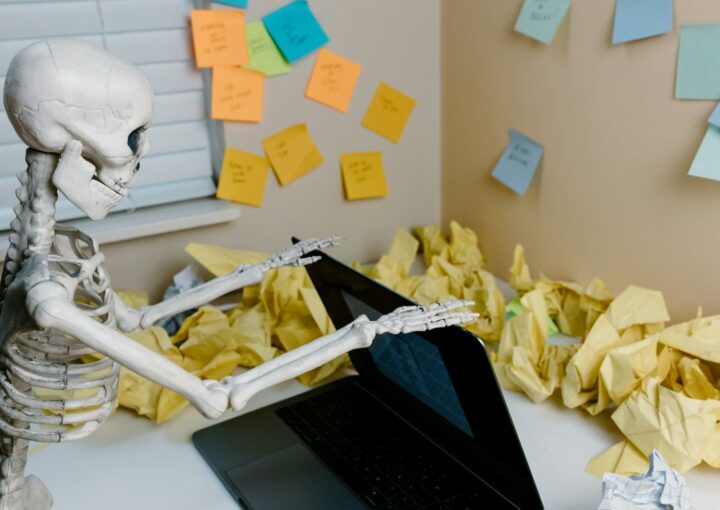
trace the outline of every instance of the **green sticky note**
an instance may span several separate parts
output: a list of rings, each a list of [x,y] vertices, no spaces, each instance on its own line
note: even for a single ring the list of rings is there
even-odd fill
[[[720,99],[720,47],[720,23],[713,24],[691,25],[681,27],[681,33],[677,63],[675,95],[676,99]]]
[[[571,3],[571,0],[525,0],[515,25],[515,30],[527,36],[540,41],[546,44],[550,44],[553,40],[556,32],[565,16]]]
[[[247,69],[263,72],[267,77],[289,73],[291,68],[282,55],[267,31],[263,21],[257,21],[246,25],[246,33],[248,45],[249,59],[249,64],[243,67]]]
[[[517,296],[506,305],[505,310],[504,321],[507,322],[512,318],[519,315],[525,313],[525,309],[521,302],[520,296]],[[548,335],[551,336],[560,332],[555,322],[552,317],[548,317]]]
[[[709,125],[707,131],[691,165],[689,175],[709,179],[720,180],[720,130],[717,126]]]

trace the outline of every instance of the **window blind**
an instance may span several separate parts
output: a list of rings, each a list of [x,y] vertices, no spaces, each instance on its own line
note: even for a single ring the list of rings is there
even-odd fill
[[[214,195],[216,189],[212,176],[212,147],[218,146],[218,127],[208,120],[206,113],[207,100],[202,73],[194,65],[188,18],[194,0],[0,0],[0,84],[4,84],[4,76],[12,58],[20,49],[37,40],[67,37],[83,40],[96,45],[133,64],[148,78],[155,92],[156,101],[154,118],[149,132],[151,151],[144,159],[128,196],[120,202],[113,211],[123,211]],[[20,142],[7,117],[0,100],[0,230],[7,229],[13,217],[12,208],[16,202],[14,191],[18,185],[15,175],[26,167],[24,156],[26,147]],[[60,221],[80,218],[84,215],[61,195],[58,201],[56,217]]]

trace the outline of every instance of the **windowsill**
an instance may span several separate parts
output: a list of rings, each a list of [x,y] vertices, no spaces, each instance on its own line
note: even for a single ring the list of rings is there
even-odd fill
[[[221,200],[209,199],[200,199],[181,203],[158,206],[138,210],[131,213],[122,212],[112,215],[101,221],[94,221],[85,219],[66,222],[62,222],[76,227],[92,237],[100,244],[106,244],[190,229],[232,221],[240,217],[241,211],[239,206]],[[4,256],[9,244],[9,231],[1,231],[0,236],[0,253]]]

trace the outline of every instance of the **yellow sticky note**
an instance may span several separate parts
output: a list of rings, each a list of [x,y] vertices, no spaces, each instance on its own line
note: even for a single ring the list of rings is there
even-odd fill
[[[191,10],[191,25],[196,63],[199,68],[223,66],[234,66],[245,65],[249,61],[245,28],[245,15],[243,11],[219,10]]]
[[[312,74],[306,88],[305,97],[343,112],[347,112],[354,89],[362,69],[361,65],[346,59],[329,50],[323,48],[319,50]]]
[[[384,83],[381,82],[378,87],[362,122],[363,126],[396,143],[399,142],[407,122],[417,102],[410,97]]]
[[[347,199],[352,200],[382,197],[388,195],[388,190],[382,163],[382,156],[380,152],[366,152],[364,153],[347,153],[341,155],[341,163],[344,186]]]
[[[262,121],[263,107],[264,85],[265,75],[261,72],[235,67],[215,67],[213,71],[211,118],[219,120],[258,122]]]
[[[297,124],[275,134],[263,140],[262,144],[265,151],[279,182],[283,186],[302,176],[323,163],[324,158],[315,145],[305,124]]]
[[[236,149],[226,148],[217,191],[217,197],[232,201],[259,207],[262,203],[270,164],[266,158]]]

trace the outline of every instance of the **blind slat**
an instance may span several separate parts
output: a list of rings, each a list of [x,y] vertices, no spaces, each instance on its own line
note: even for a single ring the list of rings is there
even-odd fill
[[[185,28],[176,29],[116,34],[107,34],[106,39],[108,51],[133,64],[141,64],[159,62],[165,62],[173,60],[191,60],[193,55],[189,30]]]
[[[203,90],[203,84],[201,74],[192,61],[185,61],[183,62],[177,62],[157,64],[146,64],[137,66],[140,71],[148,78],[156,94],[198,90]]]
[[[206,120],[206,110],[205,106],[204,95],[202,91],[185,92],[157,95],[156,98],[153,125],[160,125],[165,123],[189,121],[190,120]]]
[[[19,3],[0,6],[0,35],[3,39],[22,38],[41,38],[55,36],[70,36],[80,34],[93,34],[102,32],[102,26],[97,5],[93,2],[58,2],[46,3]]]
[[[100,3],[106,33],[126,31],[153,30],[169,28],[182,28],[188,26],[188,15],[193,6],[192,0],[128,0],[124,1],[105,1]]]

